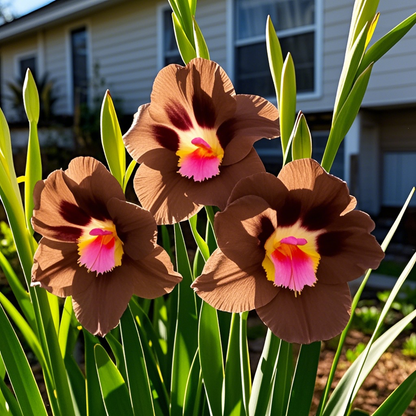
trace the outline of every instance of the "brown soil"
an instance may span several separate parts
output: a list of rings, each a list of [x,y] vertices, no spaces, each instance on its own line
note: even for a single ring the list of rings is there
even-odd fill
[[[416,359],[403,355],[401,351],[401,341],[397,340],[393,344],[381,357],[376,365],[367,377],[363,385],[359,391],[353,404],[353,408],[362,409],[372,414],[397,386],[403,382],[410,374],[416,370]],[[320,398],[325,387],[326,382],[332,363],[335,352],[333,350],[326,349],[325,344],[321,354],[314,396],[311,411],[312,416],[319,403]],[[369,340],[361,332],[352,330],[346,340],[345,349],[353,349],[360,341],[365,343]],[[342,376],[351,364],[342,354],[335,377],[331,387],[334,388]],[[416,400],[414,399],[404,415],[409,416],[416,416]]]
[[[353,404],[353,408],[361,409],[372,414],[399,384],[401,384],[410,374],[416,370],[416,359],[402,354],[401,350],[401,346],[405,337],[395,341],[381,357],[376,365],[367,377],[359,391]],[[331,368],[337,345],[337,341],[331,340],[328,342],[322,343],[322,347],[313,400],[310,413],[310,416],[314,416],[318,406]],[[361,342],[366,344],[370,338],[355,330],[351,330],[345,341],[344,347],[331,388],[334,389],[351,364],[345,357],[345,352],[349,349],[353,349]],[[257,365],[257,362],[260,357],[264,340],[262,337],[258,339],[249,341],[249,345],[253,376]],[[409,416],[416,416],[416,398],[411,403],[404,415]]]

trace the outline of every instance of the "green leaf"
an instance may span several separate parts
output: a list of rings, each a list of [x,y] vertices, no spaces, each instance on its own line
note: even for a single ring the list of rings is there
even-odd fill
[[[183,29],[185,35],[192,44],[193,47],[193,33],[192,16],[195,14],[191,14],[190,4],[189,4],[188,0],[168,0],[177,19]],[[196,7],[196,5],[192,5],[192,7]]]
[[[372,416],[402,416],[405,412],[408,407],[415,396],[416,392],[416,371],[415,371],[393,391],[390,395],[380,406],[373,414]]]
[[[31,223],[31,219],[33,212],[34,203],[33,198],[33,192],[36,183],[42,179],[42,167],[40,149],[38,137],[37,125],[35,121],[31,121],[29,127],[29,138],[27,152],[27,157],[25,175],[25,203],[26,225],[30,233],[33,234],[33,231]]]
[[[376,340],[371,347],[371,349],[366,348],[362,354],[357,358],[341,379],[328,401],[323,413],[324,416],[337,416],[344,413],[350,404],[358,390],[371,370],[388,347],[404,329],[416,316],[416,310],[403,318]]]
[[[87,398],[87,416],[105,416],[107,415],[101,391],[94,355],[94,346],[98,344],[98,339],[89,333],[87,330],[83,329],[85,350],[85,374]]]
[[[169,411],[169,398],[164,380],[168,381],[170,378],[166,368],[162,367],[163,361],[166,360],[160,346],[158,337],[148,317],[141,308],[139,304],[133,298],[129,304],[130,309],[138,326],[138,330],[145,359],[148,376],[152,383],[154,389],[157,393],[159,406],[166,415]],[[169,360],[169,365],[172,363]]]
[[[224,388],[224,415],[235,416],[242,416],[246,414],[244,406],[245,402],[242,381],[243,377],[240,358],[241,354],[240,343],[240,328],[241,322],[239,314],[235,313],[232,316],[230,332],[225,369]]]
[[[171,416],[181,415],[189,372],[191,368],[192,362],[198,346],[197,341],[198,325],[195,294],[190,287],[193,279],[188,256],[181,228],[179,224],[174,224],[177,271],[183,276],[182,282],[177,285],[178,289],[178,308],[173,353],[171,395]]]
[[[267,415],[274,416],[281,415],[285,415],[286,410],[289,399],[293,373],[293,355],[292,344],[285,341],[281,340],[278,356],[276,374],[272,388],[272,403],[270,411]]]
[[[37,124],[39,120],[40,109],[39,96],[35,81],[31,72],[30,69],[27,69],[24,81],[23,88],[23,100],[25,111],[27,115],[29,122],[33,122]]]
[[[123,187],[122,185],[123,191],[124,192],[125,192],[127,185],[133,172],[136,165],[136,161],[134,160],[132,160],[129,165],[125,173],[123,181]]]
[[[42,368],[46,368],[45,358],[38,339],[33,331],[27,322],[22,316],[12,303],[8,300],[4,294],[0,292],[0,303],[18,328],[28,345],[31,349],[41,364]]]
[[[294,63],[291,55],[289,52],[283,64],[280,91],[280,101],[279,105],[280,117],[280,129],[283,154],[286,152],[291,134],[294,125],[296,113],[296,79]]]
[[[358,36],[355,40],[351,48],[346,51],[344,63],[340,77],[334,105],[333,122],[336,120],[338,113],[344,104],[350,92],[356,77],[357,70],[364,54],[368,29],[368,25],[365,25]]]
[[[352,88],[331,128],[321,165],[329,172],[339,147],[342,141],[350,128],[358,113],[367,87],[373,65],[371,63],[356,80]]]
[[[43,403],[42,398],[26,356],[14,330],[4,311],[3,307],[0,307],[0,354],[2,359],[21,410],[25,416],[40,416],[42,415],[47,416],[47,412]]]
[[[173,24],[175,36],[179,51],[183,61],[185,64],[189,63],[192,59],[196,58],[197,55],[194,47],[189,40],[184,31],[175,14],[176,13],[172,13]]]
[[[0,266],[15,297],[23,313],[31,328],[34,329],[36,328],[33,306],[30,301],[30,297],[28,293],[24,288],[20,280],[17,276],[9,262],[2,252],[0,250]]]
[[[200,366],[210,409],[212,414],[221,414],[222,404],[221,400],[222,394],[222,387],[224,376],[223,354],[217,312],[213,307],[206,303],[202,302],[200,313],[198,332],[199,354]]]
[[[116,361],[116,366],[117,368],[124,380],[127,380],[126,366],[125,364],[123,347],[117,337],[112,334],[112,332],[111,332],[106,335],[106,340],[108,343],[110,347]],[[120,330],[116,327],[116,331]]]
[[[75,360],[73,356],[68,354],[65,358],[65,366],[66,372],[68,377],[71,390],[71,394],[73,398],[73,402],[76,415],[83,416],[87,416],[86,403],[86,381],[84,375]]]
[[[359,409],[355,409],[348,415],[351,416],[369,416],[369,413]]]
[[[246,412],[249,408],[249,401],[250,399],[252,386],[251,381],[250,356],[249,351],[247,333],[247,321],[249,312],[248,311],[240,313],[241,324],[240,325],[240,344],[241,358],[242,380],[242,386],[244,405]]]
[[[183,409],[183,416],[196,416],[201,414],[200,410],[205,398],[204,391],[203,392],[202,373],[200,367],[199,353],[198,350],[195,354],[191,367],[186,385],[185,395]]]
[[[356,40],[365,25],[373,20],[377,10],[379,2],[379,0],[356,0],[354,4],[353,14],[352,15],[349,36],[347,44],[347,52]]]
[[[135,415],[141,414],[146,415],[155,415],[155,411],[153,403],[153,399],[141,339],[133,318],[130,308],[128,308],[121,318],[120,325],[125,361],[125,371],[127,374],[127,378],[129,389],[130,398]]]
[[[206,242],[199,233],[197,229],[197,214],[189,218],[189,222],[193,236],[198,247],[205,261],[207,261],[210,255],[210,251],[207,243]]]
[[[98,343],[94,348],[94,353],[102,395],[104,400],[106,411],[108,416],[134,416],[134,413],[131,404],[127,387],[125,382],[114,363],[112,362],[104,348]]]
[[[258,363],[253,382],[252,392],[249,403],[249,416],[261,416],[265,415],[269,404],[271,392],[273,386],[272,381],[275,375],[278,360],[277,359],[280,348],[281,340],[278,338],[268,329],[261,356]]]
[[[15,416],[24,416],[22,413],[18,403],[12,392],[0,376],[0,395],[3,399],[1,400],[0,409],[0,414],[6,416],[6,415]],[[1,362],[1,356],[0,359]]]
[[[197,57],[200,57],[209,60],[210,58],[209,51],[202,33],[194,17],[192,17],[193,26],[194,32],[194,40],[196,53]]]
[[[270,16],[268,16],[266,26],[266,43],[268,59],[271,74],[276,92],[277,104],[280,111],[281,105],[281,100],[280,96],[281,90],[281,83],[283,63],[283,57],[280,44],[274,27]]]
[[[371,46],[367,51],[364,56],[357,72],[357,74],[361,74],[364,69],[368,67],[370,63],[377,61],[397,43],[416,23],[416,13],[414,13],[390,31]]]
[[[351,315],[348,323],[344,330],[342,331],[336,352],[333,361],[323,395],[322,394],[319,406],[316,414],[321,416],[323,407],[325,405],[332,383],[342,350],[345,339],[351,326],[356,308],[369,277],[371,273],[370,269],[366,274],[353,299],[351,307]],[[415,188],[413,188],[394,222],[381,245],[382,250],[385,252],[403,217],[415,191]]]
[[[292,160],[295,160],[305,158],[311,158],[312,154],[312,139],[310,131],[305,117],[303,113],[299,111],[295,124],[293,131],[292,150]]]
[[[316,377],[320,355],[321,346],[321,342],[315,342],[308,345],[301,345],[300,350],[289,397],[289,401],[286,413],[286,416],[308,415],[312,401],[315,387]]]
[[[122,187],[124,185],[126,166],[126,153],[118,120],[113,101],[110,94],[109,90],[107,90],[104,97],[101,109],[100,123],[101,131],[101,137],[102,145],[109,169],[111,173],[117,180]]]

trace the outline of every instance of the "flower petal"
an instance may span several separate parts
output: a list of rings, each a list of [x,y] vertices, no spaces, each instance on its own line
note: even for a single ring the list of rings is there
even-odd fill
[[[162,123],[172,122],[178,127],[182,124],[186,126],[187,122],[183,123],[175,123],[178,116],[174,117],[171,111],[180,116],[182,112],[182,118],[189,117],[194,127],[216,128],[226,119],[234,115],[236,104],[233,97],[235,94],[233,86],[225,71],[215,62],[201,58],[192,59],[185,67],[170,65],[161,70],[155,80],[151,96],[151,102],[150,115],[155,122]]]
[[[376,269],[384,257],[384,254],[375,237],[368,233],[374,228],[374,223],[366,213],[359,211],[352,211],[340,217],[328,228],[326,233],[321,234],[317,239],[318,251],[321,256],[321,262],[316,273],[319,281],[329,284],[351,281],[359,277],[369,268]]]
[[[77,157],[71,161],[66,171],[64,177],[67,185],[73,193],[78,205],[82,207],[90,216],[100,220],[109,219],[109,215],[106,206],[107,201],[112,198],[117,198],[121,200],[125,200],[125,196],[119,183],[105,167],[102,163],[91,157]]]
[[[34,263],[32,269],[32,285],[39,285],[53,294],[62,297],[71,296],[72,292],[72,284],[75,274],[80,268],[77,264],[78,254],[76,244],[57,242],[42,238],[36,251],[34,257]]]
[[[136,205],[123,200],[113,198],[108,201],[107,206],[108,211],[116,227],[117,234],[123,243],[123,250],[129,257],[136,260],[144,257],[153,251],[156,242],[157,230],[156,222],[150,212]]]
[[[348,285],[346,283],[334,285],[323,284],[318,281],[315,287],[305,287],[300,295],[295,297],[293,292],[289,290],[280,290],[270,303],[256,309],[257,313],[262,320],[272,331],[278,337],[288,342],[306,344],[321,340],[326,340],[335,337],[343,330],[348,322],[350,314],[351,298]]]
[[[348,188],[345,182],[334,176],[327,173],[317,162],[312,159],[300,159],[287,164],[279,173],[278,177],[288,189],[291,193],[291,198],[287,203],[292,204],[293,199],[298,200],[300,204],[299,208],[303,226],[310,230],[318,230],[324,228],[337,218],[344,210],[351,209],[354,202],[350,197]],[[288,208],[287,211],[294,211]]]
[[[274,231],[276,227],[276,212],[270,208],[266,201],[259,197],[250,195],[240,199],[229,205],[226,210],[217,214],[215,218],[215,228],[217,236],[218,245],[227,257],[244,269],[253,265],[262,267],[261,265],[265,256],[265,252],[264,245],[267,239]],[[267,278],[263,272],[265,280]]]
[[[32,224],[35,231],[46,237],[57,241],[70,242],[75,242],[81,236],[83,229],[91,220],[90,215],[77,205],[78,204],[71,190],[66,184],[64,172],[59,170],[51,173],[46,180],[37,182],[34,189],[34,208],[32,220]]]
[[[117,267],[110,273],[102,275],[97,275],[94,273],[87,273],[85,268],[80,268],[81,272],[77,272],[73,282],[72,292],[73,300],[73,306],[75,315],[81,324],[90,332],[95,335],[104,336],[112,329],[117,326],[120,318],[125,310],[130,299],[133,293],[133,286],[131,272],[127,267]]]
[[[275,176],[266,172],[259,172],[242,179],[236,184],[231,193],[227,204],[230,204],[234,201],[242,197],[249,195],[256,195],[268,202],[269,206],[276,210],[279,210],[283,204],[285,199],[288,194],[288,190],[280,180]]]
[[[188,196],[188,188],[193,181],[183,177],[177,173],[177,165],[172,166],[169,159],[172,153],[165,149],[159,149],[151,152],[152,157],[151,164],[141,164],[137,171],[134,180],[134,189],[143,207],[151,212],[155,219],[157,224],[172,224],[186,219],[197,213],[203,206],[196,203]]]
[[[226,206],[227,201],[236,183],[247,176],[260,172],[264,172],[265,170],[264,166],[256,151],[253,148],[250,153],[243,159],[241,161],[229,166],[221,166],[219,175],[201,183],[191,183],[187,192],[190,199],[201,205],[207,205],[216,206],[223,210]]]
[[[173,266],[169,256],[165,250],[157,244],[154,249],[147,257],[135,262],[131,262],[127,260],[130,268],[132,270],[131,274],[134,294],[140,297],[148,299],[153,299],[171,292],[176,285],[182,280],[182,276],[173,270]]]
[[[208,260],[201,275],[195,280],[191,286],[200,297],[216,309],[232,312],[241,312],[251,310],[267,304],[278,294],[280,289],[276,288],[273,283],[267,280],[261,265],[255,264],[243,270],[236,264],[223,254],[220,249],[217,249]]]
[[[261,97],[253,95],[236,95],[237,108],[233,117],[228,119],[218,127],[217,134],[221,145],[225,151],[225,155],[223,161],[223,166],[236,163],[247,155],[255,142],[263,138],[276,138],[280,136],[279,113],[276,107],[268,101]]]

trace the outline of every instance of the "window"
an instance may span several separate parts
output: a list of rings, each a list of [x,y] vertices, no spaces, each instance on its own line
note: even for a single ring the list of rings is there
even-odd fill
[[[316,13],[315,0],[235,0],[235,86],[238,93],[252,93],[265,97],[275,96],[275,92],[269,68],[265,40],[265,29],[267,16],[270,15],[281,45],[283,57],[290,51],[295,63],[298,93],[314,93],[316,89]]]
[[[176,40],[173,27],[172,18],[172,12],[170,8],[162,10],[163,16],[163,25],[162,23],[163,31],[162,44],[163,52],[163,60],[162,62],[164,66],[174,63],[184,65],[177,47]]]
[[[31,55],[33,56],[26,56],[18,59],[18,74],[22,81],[23,80],[24,80],[26,73],[26,72],[28,68],[30,69],[35,80],[37,79],[36,74],[37,76],[36,63],[36,56]]]
[[[81,105],[88,104],[88,59],[87,36],[87,31],[85,27],[84,27],[71,31],[71,46],[72,68],[73,96],[73,100],[74,108],[77,108]]]

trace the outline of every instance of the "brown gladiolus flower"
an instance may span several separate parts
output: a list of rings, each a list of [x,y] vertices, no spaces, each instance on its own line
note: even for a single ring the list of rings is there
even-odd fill
[[[266,171],[252,145],[261,138],[274,138],[280,135],[277,109],[268,101],[258,96],[248,95],[236,95],[230,79],[217,63],[197,57],[184,67],[172,64],[161,70],[155,80],[151,96],[151,103],[140,107],[131,128],[124,136],[125,145],[131,156],[141,164],[136,174],[134,187],[141,204],[153,214],[158,224],[170,224],[184,220],[195,214],[205,205],[224,207],[234,185],[241,179],[252,174]]]
[[[351,303],[350,291],[347,282],[357,278],[368,268],[377,268],[384,255],[378,243],[370,233],[374,228],[374,223],[366,213],[354,209],[356,205],[356,199],[350,196],[346,183],[329,174],[313,159],[300,159],[292,162],[285,166],[277,177],[267,173],[259,173],[240,181],[233,190],[226,209],[215,217],[215,227],[219,247],[208,260],[201,276],[196,279],[192,286],[200,297],[215,308],[231,312],[239,312],[256,309],[258,315],[276,336],[287,341],[305,344],[334,337],[342,331],[349,319]]]
[[[101,163],[92,158],[79,157],[73,160],[66,171],[58,170],[50,174],[47,179],[36,184],[34,192],[35,207],[32,219],[33,229],[43,236],[34,257],[34,264],[32,270],[32,285],[39,285],[55,295],[62,297],[71,296],[76,317],[85,328],[95,335],[103,336],[116,326],[130,299],[133,294],[146,298],[155,298],[170,292],[181,279],[180,275],[174,271],[168,255],[156,242],[157,227],[154,219],[150,213],[142,208],[126,201],[122,189],[117,181]]]

